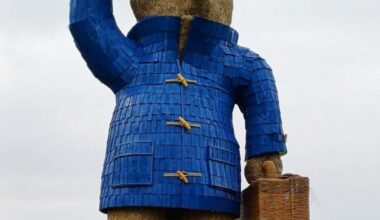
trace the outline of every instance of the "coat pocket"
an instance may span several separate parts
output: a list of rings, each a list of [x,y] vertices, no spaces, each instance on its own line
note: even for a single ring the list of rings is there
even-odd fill
[[[153,182],[153,149],[154,147],[152,142],[139,142],[135,143],[131,143],[119,146],[118,153],[114,158],[114,162],[112,180],[112,187],[116,188],[119,187],[133,186],[144,185],[151,185]]]
[[[215,147],[209,147],[209,154],[208,152],[209,159],[209,163],[210,185],[212,186],[224,189],[235,191],[240,191],[240,169],[239,162],[240,158],[237,152],[234,152],[226,149]]]

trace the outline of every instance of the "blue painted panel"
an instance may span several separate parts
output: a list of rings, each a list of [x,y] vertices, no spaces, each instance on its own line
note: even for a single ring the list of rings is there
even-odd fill
[[[133,143],[119,146],[119,155],[114,158],[114,164],[112,182],[112,187],[120,187],[142,185],[151,185],[153,182],[153,143]]]
[[[209,167],[210,181],[211,185],[225,189],[230,190],[236,191],[240,191],[240,183],[237,176],[241,174],[236,172],[238,172],[237,165],[238,167],[240,162],[239,157],[236,151],[232,151],[220,148],[210,147],[209,150]]]

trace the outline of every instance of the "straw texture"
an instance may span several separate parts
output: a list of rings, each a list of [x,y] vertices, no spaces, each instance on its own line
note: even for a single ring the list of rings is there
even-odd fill
[[[309,220],[309,180],[308,178],[290,174],[279,177],[276,177],[276,169],[275,164],[271,161],[263,163],[266,176],[271,178],[262,178],[253,182],[252,185],[243,191],[244,211],[244,220]]]
[[[232,20],[233,4],[233,0],[193,0],[193,3],[195,6],[194,14],[207,19],[228,25],[230,25]]]
[[[235,219],[232,215],[220,213],[216,213],[204,211],[188,211],[188,210],[181,213],[181,220],[231,220]]]
[[[283,167],[281,159],[279,154],[277,153],[273,153],[275,154],[267,154],[253,157],[247,160],[247,162],[245,168],[245,175],[247,182],[251,184],[258,179],[270,175],[272,177],[280,176],[282,172]],[[269,171],[273,173],[271,174],[265,174],[266,166],[263,165],[268,161],[272,161],[274,163],[273,168],[273,169]],[[273,164],[269,164],[270,167]]]
[[[164,0],[131,0],[131,6],[136,18],[140,20],[148,16],[173,16],[194,15],[198,16],[227,25],[231,25],[233,6],[233,0]]]
[[[122,209],[118,209],[110,210],[108,214],[108,220],[164,220],[166,219],[165,214],[162,209],[154,208],[126,208]]]
[[[184,48],[186,43],[187,38],[191,25],[193,18],[193,16],[185,15],[181,17],[181,24],[179,40],[179,58],[182,59],[183,51]]]
[[[191,14],[192,2],[194,0],[164,0],[166,1],[160,0],[131,0],[130,3],[136,18],[140,20],[148,16],[178,16],[187,15]]]
[[[109,211],[108,216],[108,220],[164,220],[168,219],[191,220],[232,220],[235,218],[231,215],[222,213],[216,213],[204,211],[191,210],[179,209],[173,209],[151,208],[144,208],[141,207],[137,208],[132,208],[114,209]]]

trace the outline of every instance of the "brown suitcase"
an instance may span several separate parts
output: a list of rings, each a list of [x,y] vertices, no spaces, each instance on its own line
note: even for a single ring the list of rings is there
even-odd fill
[[[267,175],[273,178],[260,178],[243,191],[243,215],[245,220],[309,220],[309,179],[306,177],[302,177],[297,175],[289,174],[278,177],[271,176],[271,170],[266,170]]]

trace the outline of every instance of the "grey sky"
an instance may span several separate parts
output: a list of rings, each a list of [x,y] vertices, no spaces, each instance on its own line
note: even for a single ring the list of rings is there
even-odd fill
[[[284,128],[289,135],[288,149],[289,153],[284,159],[285,171],[302,174],[311,178],[311,197],[312,219],[317,220],[375,220],[379,219],[380,173],[376,168],[380,166],[380,115],[380,42],[380,13],[380,0],[313,0],[278,0],[256,1],[240,0],[235,2],[234,20],[232,26],[240,32],[240,45],[247,46],[265,57],[274,70],[280,95]],[[0,0],[0,211],[0,219],[13,220],[27,219],[31,220],[44,219],[64,220],[71,219],[106,219],[97,210],[102,166],[108,128],[114,104],[113,93],[92,77],[76,49],[67,28],[68,20],[68,1],[24,0]],[[120,28],[126,33],[135,22],[127,0],[115,0],[115,11]],[[235,131],[244,153],[244,122],[239,111],[234,112]]]

